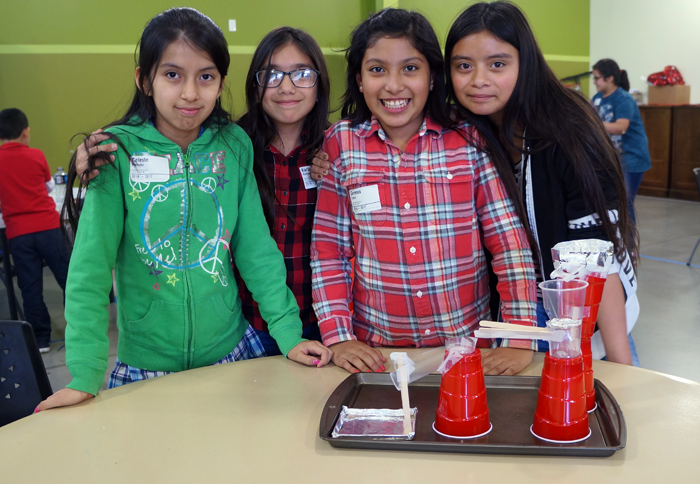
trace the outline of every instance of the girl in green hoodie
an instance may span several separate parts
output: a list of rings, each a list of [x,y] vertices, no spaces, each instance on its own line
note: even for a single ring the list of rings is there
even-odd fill
[[[80,217],[66,290],[66,362],[73,379],[68,386],[40,404],[38,410],[80,403],[97,394],[107,369],[108,296],[111,286],[111,270],[114,266],[119,297],[117,324],[119,328],[118,360],[109,387],[177,371],[265,355],[242,313],[229,254],[234,256],[239,272],[255,298],[276,342],[287,358],[309,365],[324,366],[332,355],[320,342],[303,340],[298,304],[285,283],[285,265],[265,222],[253,170],[252,144],[243,130],[231,123],[230,115],[222,108],[220,98],[229,64],[228,46],[220,29],[208,17],[190,8],[175,8],[157,15],[144,27],[135,77],[137,89],[128,113],[105,131],[120,148],[113,163],[91,182]],[[77,208],[71,198],[65,209],[77,229]],[[68,179],[71,185],[76,176],[74,162]]]

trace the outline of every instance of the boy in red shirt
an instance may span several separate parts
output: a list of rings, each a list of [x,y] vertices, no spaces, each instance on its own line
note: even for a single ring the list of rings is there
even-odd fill
[[[51,323],[49,313],[43,299],[43,260],[47,263],[64,292],[70,255],[64,236],[60,229],[60,218],[54,201],[48,194],[45,183],[52,179],[44,154],[38,149],[29,148],[30,132],[26,115],[18,109],[11,108],[0,111],[0,196],[0,203],[10,249],[22,296],[25,318],[32,325],[40,351],[44,353],[50,350]]]

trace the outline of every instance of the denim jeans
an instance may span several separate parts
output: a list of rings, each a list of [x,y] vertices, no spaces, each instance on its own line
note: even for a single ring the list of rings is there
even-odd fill
[[[634,201],[642,180],[644,172],[625,172],[624,176],[626,188],[628,209],[633,223],[636,225],[636,215],[634,207]]]
[[[547,316],[543,304],[542,300],[538,299],[537,306],[537,319],[538,327],[546,327]],[[633,366],[640,367],[639,360],[635,344],[630,333],[628,335],[628,339],[630,347],[632,362]],[[538,352],[545,352],[549,351],[549,342],[538,340]],[[606,356],[601,360],[607,361]]]
[[[633,366],[638,367],[640,367],[640,364],[636,348],[636,346],[632,338],[631,333],[628,334],[628,339],[630,347],[632,362]]]
[[[269,335],[271,334],[253,328],[254,333],[255,332],[262,343],[267,356],[277,356],[282,354],[275,340]],[[322,341],[318,324],[313,324],[304,329],[302,333],[302,337],[308,340]]]
[[[64,292],[65,303],[65,289],[70,253],[64,236],[59,228],[22,235],[9,239],[9,245],[20,290],[22,295],[23,305],[26,320],[32,325],[39,348],[48,347],[50,342],[51,324],[49,313],[43,298],[43,262],[45,261],[51,270],[58,284]]]

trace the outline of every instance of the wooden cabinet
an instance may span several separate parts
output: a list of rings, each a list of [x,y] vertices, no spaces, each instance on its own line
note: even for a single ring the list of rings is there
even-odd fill
[[[700,105],[683,105],[681,106],[640,106],[640,111],[649,143],[652,167],[644,176],[638,194],[692,200],[700,200],[693,169],[700,166]]]
[[[647,195],[661,197],[668,197],[671,174],[671,140],[672,136],[673,108],[669,106],[640,106],[640,112],[649,143],[649,148],[652,165],[651,169],[645,173],[638,191],[639,195]]]
[[[694,168],[700,167],[700,106],[678,106],[673,108],[672,135],[671,174],[669,197],[690,200],[700,200],[700,196],[693,171]]]

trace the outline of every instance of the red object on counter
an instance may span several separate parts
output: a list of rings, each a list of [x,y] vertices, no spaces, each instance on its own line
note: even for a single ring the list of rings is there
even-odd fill
[[[583,371],[583,357],[571,358],[555,358],[546,352],[534,420],[531,431],[536,437],[546,440],[561,443],[573,443],[587,439],[591,434],[586,406],[586,390]]]
[[[594,332],[598,314],[599,305],[601,301],[606,278],[593,275],[588,275],[584,279],[588,284],[586,292],[584,311],[584,317],[582,321],[581,340],[581,353],[584,365],[584,376],[586,388],[586,406],[588,411],[592,412],[596,407],[594,383],[594,376],[592,366],[591,338]]]
[[[678,70],[675,66],[666,66],[663,71],[654,73],[648,76],[647,81],[655,86],[676,85],[683,85],[685,84],[682,76]]]
[[[487,434],[491,430],[481,358],[481,354],[478,350],[471,354],[466,355],[457,362],[442,376],[439,393],[435,424],[435,430],[445,436],[457,438],[472,438]]]

